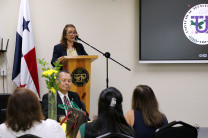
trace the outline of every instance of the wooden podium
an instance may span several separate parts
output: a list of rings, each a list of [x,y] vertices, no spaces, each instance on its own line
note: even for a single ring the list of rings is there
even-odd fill
[[[91,72],[91,62],[97,59],[99,57],[96,55],[88,55],[84,56],[63,56],[58,59],[63,66],[63,70],[65,70],[69,71],[72,77],[72,82],[71,86],[70,91],[77,92],[79,95],[81,99],[85,104],[86,105],[86,109],[90,114],[90,90]]]

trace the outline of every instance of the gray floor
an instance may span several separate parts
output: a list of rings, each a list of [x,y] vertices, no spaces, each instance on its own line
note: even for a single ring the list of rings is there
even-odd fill
[[[208,138],[208,127],[200,127],[198,133],[198,138]]]

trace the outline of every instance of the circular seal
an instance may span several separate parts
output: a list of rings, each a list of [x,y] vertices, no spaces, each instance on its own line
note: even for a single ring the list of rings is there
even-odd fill
[[[192,42],[199,45],[204,45],[208,44],[208,4],[200,4],[191,8],[186,14],[183,21],[183,30],[187,38]]]
[[[81,87],[87,84],[89,80],[89,74],[86,69],[80,67],[78,68],[77,68],[73,71],[71,75],[72,77],[72,83],[77,86],[80,87]]]

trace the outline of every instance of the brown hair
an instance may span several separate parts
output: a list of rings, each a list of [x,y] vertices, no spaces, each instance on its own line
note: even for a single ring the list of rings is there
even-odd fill
[[[65,37],[67,33],[67,28],[72,27],[76,29],[76,27],[73,24],[67,24],[67,25],[65,25],[64,29],[63,28],[62,37],[61,37],[60,43],[62,46],[63,49],[66,50],[67,49],[67,39]],[[73,45],[75,49],[78,47],[76,42],[75,42],[74,45]],[[77,33],[77,31],[76,32]],[[75,40],[76,41],[76,40]]]
[[[152,126],[157,128],[162,126],[163,124],[163,120],[166,118],[164,114],[163,114],[159,111],[159,107],[158,102],[153,91],[149,86],[145,85],[138,85],[134,90],[132,98],[132,108],[133,110],[137,110],[141,111],[144,119],[145,124],[148,126]]]
[[[23,130],[21,131],[25,131],[31,128],[33,124],[33,122],[38,121],[36,122],[41,122],[44,118],[39,101],[37,97],[34,92],[26,88],[16,88],[14,92],[10,97],[8,102],[7,111],[7,117],[6,122],[7,126],[11,128],[13,131],[17,132]]]

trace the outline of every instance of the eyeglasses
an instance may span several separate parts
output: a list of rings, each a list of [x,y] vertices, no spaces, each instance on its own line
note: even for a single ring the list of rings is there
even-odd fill
[[[74,32],[67,32],[68,35],[76,35],[78,33]]]

